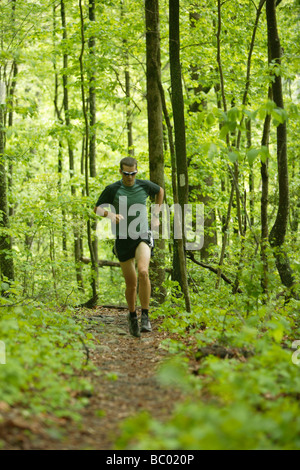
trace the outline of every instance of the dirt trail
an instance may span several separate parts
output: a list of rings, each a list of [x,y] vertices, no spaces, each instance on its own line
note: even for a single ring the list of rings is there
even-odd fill
[[[94,389],[88,404],[82,411],[82,425],[78,427],[68,421],[62,422],[62,432],[56,431],[50,435],[46,428],[43,432],[42,427],[31,425],[27,438],[21,425],[12,435],[7,444],[9,449],[24,449],[79,450],[86,449],[109,450],[114,448],[114,444],[119,431],[119,425],[126,418],[133,415],[142,410],[148,410],[154,418],[165,418],[170,414],[176,402],[182,397],[179,391],[161,386],[156,379],[155,374],[158,366],[166,357],[167,353],[160,345],[166,334],[158,331],[158,324],[152,320],[152,333],[142,334],[141,338],[134,338],[129,334],[127,324],[127,309],[111,309],[98,307],[84,313],[88,321],[87,328],[99,342],[94,350],[89,351],[89,358],[97,367],[101,374],[89,373]]]

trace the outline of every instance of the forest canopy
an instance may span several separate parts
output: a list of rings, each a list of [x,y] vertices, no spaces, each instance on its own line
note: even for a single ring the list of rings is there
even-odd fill
[[[162,120],[163,155],[158,158],[148,139],[147,97],[151,94],[147,88],[152,73],[146,57],[145,12],[144,2],[45,2],[23,2],[15,0],[1,3],[2,30],[1,34],[2,162],[1,209],[3,214],[2,231],[3,254],[1,258],[2,279],[15,279],[26,295],[37,295],[45,288],[50,296],[62,297],[67,285],[82,289],[88,288],[90,271],[79,259],[90,258],[86,224],[91,218],[90,209],[104,187],[116,178],[119,161],[124,156],[133,153],[139,162],[140,176],[158,180],[154,165],[163,165],[167,204],[174,201],[172,158],[165,114]],[[205,203],[205,241],[199,260],[212,259],[213,266],[217,267],[225,235],[224,255],[228,257],[228,268],[234,278],[245,274],[241,264],[244,255],[237,252],[242,249],[255,265],[247,275],[259,277],[259,268],[264,272],[262,294],[268,290],[267,283],[277,275],[267,264],[273,262],[264,243],[275,220],[281,193],[276,157],[278,128],[287,126],[288,194],[284,193],[286,221],[280,220],[282,236],[287,243],[297,243],[299,202],[298,135],[299,82],[297,52],[297,2],[282,1],[276,8],[281,57],[271,57],[264,1],[190,3],[182,1],[180,5],[180,59],[185,115],[186,156],[179,154],[177,165],[186,158],[188,168],[187,202]],[[158,23],[159,47],[158,67],[168,118],[172,126],[171,85],[167,2],[160,2]],[[282,103],[276,103],[271,86],[279,77],[283,88]],[[98,258],[111,259],[108,242],[98,244]],[[298,265],[292,249],[289,269],[298,277]],[[289,288],[296,282],[282,282]],[[183,140],[178,138],[177,148]]]

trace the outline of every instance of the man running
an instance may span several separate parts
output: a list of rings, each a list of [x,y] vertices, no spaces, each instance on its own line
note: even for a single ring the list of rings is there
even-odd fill
[[[151,332],[151,326],[148,315],[151,291],[151,286],[148,273],[153,241],[149,231],[146,201],[149,196],[155,198],[155,210],[151,224],[151,228],[157,228],[159,224],[159,208],[163,202],[164,190],[158,185],[150,181],[136,179],[137,169],[137,161],[132,157],[125,157],[120,162],[120,172],[122,179],[106,187],[99,197],[94,210],[97,215],[111,219],[116,237],[114,251],[120,262],[126,286],[125,295],[129,310],[128,320],[130,333],[134,336],[140,337],[140,332]],[[136,310],[137,280],[135,261],[137,265],[139,286],[139,297],[142,309],[141,320],[141,327],[139,327]],[[110,211],[103,209],[109,205]]]

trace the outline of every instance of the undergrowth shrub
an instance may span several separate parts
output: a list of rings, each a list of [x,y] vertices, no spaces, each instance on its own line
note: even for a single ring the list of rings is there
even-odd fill
[[[162,366],[156,378],[167,388],[177,387],[184,393],[185,399],[176,405],[170,418],[163,422],[144,412],[128,419],[121,425],[121,435],[117,443],[116,449],[182,450],[234,449],[238,450],[267,449],[300,449],[300,387],[299,360],[295,360],[294,340],[300,339],[299,304],[292,300],[285,306],[282,300],[273,301],[268,304],[258,301],[249,313],[249,299],[245,296],[226,296],[226,287],[219,292],[203,292],[197,295],[197,302],[193,298],[193,312],[187,313],[174,296],[156,310],[156,316],[161,319],[161,328],[169,333],[169,337],[161,345],[168,350],[170,357]],[[232,357],[221,358],[214,355],[213,348],[216,344],[230,351],[249,351],[250,355],[237,354]],[[211,346],[209,355],[197,354],[207,346]]]
[[[91,347],[90,338],[79,323],[74,320],[72,310],[58,311],[44,305],[36,306],[31,305],[6,307],[2,304],[0,308],[0,339],[5,347],[5,363],[0,364],[0,400],[12,406],[16,406],[30,413],[48,413],[75,419],[79,418],[78,410],[86,403],[85,392],[91,391],[91,384],[85,376],[85,371],[90,368],[90,364],[86,365],[86,355],[84,345]]]

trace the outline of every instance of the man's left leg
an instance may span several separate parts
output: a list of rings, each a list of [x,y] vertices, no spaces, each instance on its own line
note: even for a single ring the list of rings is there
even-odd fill
[[[141,323],[141,331],[151,331],[151,326],[150,322],[148,318],[148,313],[150,300],[151,290],[151,285],[149,277],[149,266],[151,255],[151,248],[144,242],[140,242],[136,250],[135,255],[137,265],[139,285],[139,296],[142,310]]]

